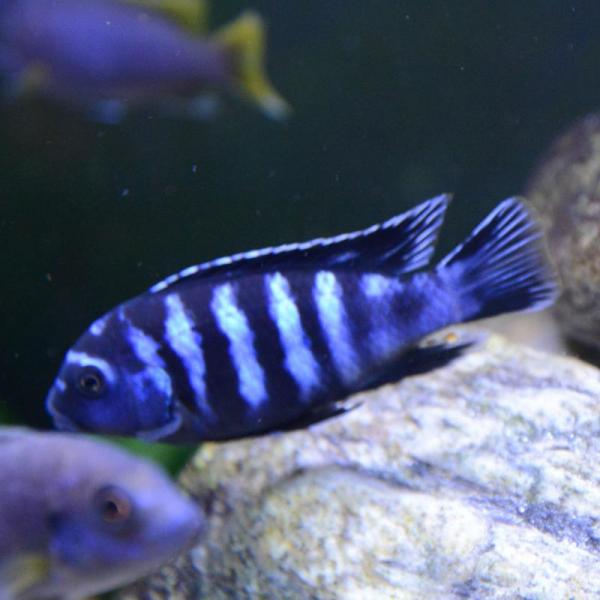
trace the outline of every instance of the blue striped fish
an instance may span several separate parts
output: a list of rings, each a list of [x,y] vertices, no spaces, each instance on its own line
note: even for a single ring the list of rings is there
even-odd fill
[[[450,198],[445,195],[428,200],[410,211],[362,231],[242,253],[184,269],[153,286],[149,291],[115,308],[92,324],[68,352],[46,403],[57,428],[136,436],[144,439],[177,442],[230,439],[304,426],[344,412],[349,405],[339,402],[351,394],[441,366],[459,354],[462,348],[450,345],[420,347],[417,342],[426,335],[449,325],[513,311],[540,309],[552,303],[556,286],[539,247],[539,230],[521,202],[515,198],[503,201],[464,241],[430,271],[421,270],[428,264]]]

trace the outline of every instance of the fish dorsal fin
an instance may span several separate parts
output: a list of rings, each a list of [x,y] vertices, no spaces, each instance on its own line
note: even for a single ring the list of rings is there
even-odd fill
[[[336,269],[353,268],[365,271],[384,271],[394,275],[400,275],[424,267],[429,261],[434,250],[434,246],[450,197],[449,195],[440,195],[384,222],[362,230],[326,238],[317,238],[306,242],[285,244],[280,246],[254,250],[216,259],[212,261],[189,267],[168,277],[150,288],[150,293],[156,293],[182,282],[187,282],[193,278],[226,277],[242,274],[270,271],[277,269]]]
[[[171,20],[191,32],[196,34],[205,33],[208,28],[208,12],[209,8],[207,0],[121,0],[125,3],[158,13]]]

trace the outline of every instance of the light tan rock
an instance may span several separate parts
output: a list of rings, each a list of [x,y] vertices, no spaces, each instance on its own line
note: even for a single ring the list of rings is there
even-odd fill
[[[600,597],[600,371],[575,359],[539,353],[492,335],[448,367],[352,398],[363,405],[348,414],[305,430],[230,443],[204,445],[182,476],[183,485],[197,497],[209,516],[209,534],[205,542],[184,560],[125,593],[121,598],[324,600],[498,598],[583,599]]]

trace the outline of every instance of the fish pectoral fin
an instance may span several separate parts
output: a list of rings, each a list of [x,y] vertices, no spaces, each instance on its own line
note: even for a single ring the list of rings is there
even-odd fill
[[[340,401],[316,407],[307,413],[282,427],[278,427],[275,431],[285,431],[287,432],[306,428],[310,426],[341,415],[351,411],[360,406],[360,403],[350,404],[342,404]]]
[[[416,346],[407,350],[389,366],[364,382],[357,391],[365,391],[391,383],[395,383],[406,377],[423,374],[447,365],[462,355],[474,342],[469,340],[461,343],[446,342],[427,346]]]
[[[209,6],[207,0],[123,0],[128,4],[159,13],[164,17],[168,18],[189,31],[196,34],[200,34],[206,32],[208,28],[209,10]]]
[[[241,94],[247,97],[258,105],[268,117],[279,120],[285,118],[291,113],[291,108],[287,102],[274,88],[268,80],[265,70],[265,28],[263,20],[256,12],[247,11],[234,21],[215,33],[215,40],[230,53],[233,64],[234,80]]]
[[[6,562],[0,565],[0,581],[3,583],[0,586],[0,598],[8,598],[19,597],[25,592],[37,586],[49,578],[50,572],[50,560],[47,555],[31,553],[27,553],[10,559]]]

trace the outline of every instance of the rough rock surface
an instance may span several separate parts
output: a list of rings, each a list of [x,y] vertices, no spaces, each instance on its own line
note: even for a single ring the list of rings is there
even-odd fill
[[[209,515],[209,537],[190,556],[124,593],[120,598],[326,600],[496,598],[575,599],[600,598],[600,370],[574,359],[543,354],[490,335],[451,366],[352,398],[363,405],[350,413],[307,430],[224,444],[204,444],[182,476],[183,485],[196,496]]]
[[[538,210],[545,229],[548,250],[560,276],[563,291],[555,309],[557,320],[564,334],[572,340],[588,347],[587,358],[600,364],[600,119],[600,113],[590,115],[578,122],[557,139],[543,158],[525,189],[525,194]]]

